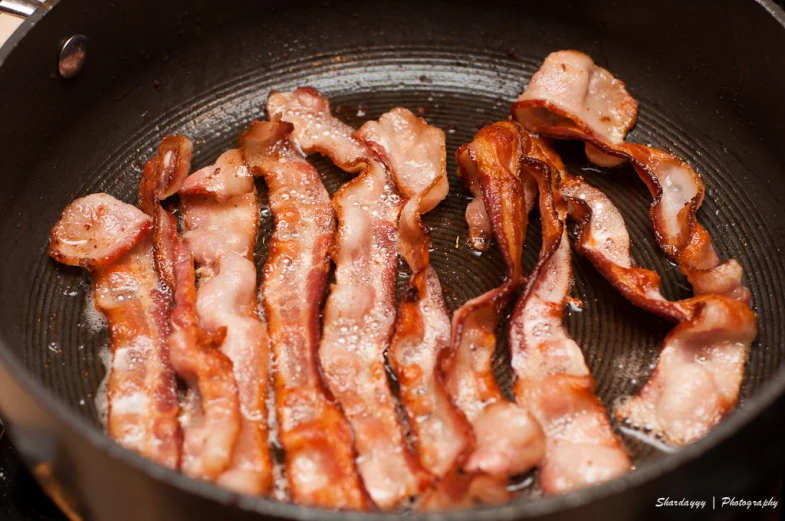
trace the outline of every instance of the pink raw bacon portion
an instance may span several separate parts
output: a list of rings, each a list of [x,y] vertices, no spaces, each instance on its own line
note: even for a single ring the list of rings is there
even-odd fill
[[[593,146],[602,158],[611,156],[628,161],[646,183],[654,199],[650,211],[650,217],[660,248],[680,266],[701,298],[691,299],[692,304],[672,303],[664,306],[674,312],[668,315],[682,321],[687,317],[666,340],[666,347],[650,380],[638,395],[616,410],[617,416],[635,425],[651,428],[671,443],[679,445],[688,443],[704,435],[735,405],[749,347],[756,333],[756,318],[749,309],[750,291],[742,285],[742,268],[734,259],[720,263],[707,232],[697,221],[696,214],[705,193],[699,175],[683,161],[663,151],[609,137],[593,124],[597,111],[589,102],[578,113],[574,112],[579,95],[565,96],[566,92],[581,92],[581,70],[592,69],[599,70],[587,56],[569,50],[550,55],[513,108],[513,114],[531,130],[553,138],[580,139]],[[625,111],[633,102],[620,80],[607,82],[593,94],[584,92],[585,97],[604,96],[610,108]],[[608,278],[638,305],[652,301],[650,293],[646,298],[629,290],[635,286],[621,277],[612,260],[603,267],[598,265],[606,276],[612,269],[617,271]],[[715,329],[696,336],[705,340],[705,345],[699,350],[690,331],[706,329],[710,323]],[[688,399],[691,386],[711,397],[706,402]],[[538,86],[561,82],[566,89],[549,93]],[[730,334],[727,325],[738,324],[739,335]],[[618,134],[623,136],[630,126],[621,124]],[[644,289],[653,282],[641,279]],[[577,58],[582,67],[569,65]],[[688,381],[682,381],[677,375],[689,376]],[[659,312],[663,315],[663,304],[658,302]],[[717,317],[725,317],[727,324],[722,324]],[[618,267],[625,268],[624,259]]]
[[[399,224],[399,249],[412,271],[408,287],[404,290],[389,354],[390,361],[399,382],[401,400],[407,415],[421,464],[437,478],[443,476],[472,442],[471,427],[460,412],[455,409],[443,386],[437,364],[439,354],[450,345],[450,319],[437,273],[430,264],[429,253],[431,242],[429,231],[422,222],[421,215],[432,209],[446,197],[449,189],[446,170],[445,134],[401,107],[384,114],[377,122],[370,122],[363,126],[361,135],[390,165],[398,190],[409,198],[402,211]]]
[[[323,300],[330,263],[328,253],[334,241],[335,215],[329,196],[317,172],[296,150],[291,140],[292,124],[281,122],[277,114],[271,122],[254,122],[240,140],[243,154],[254,173],[263,175],[269,188],[269,206],[275,218],[275,228],[270,242],[261,292],[268,322],[274,358],[275,399],[280,441],[286,453],[286,469],[292,498],[297,504],[341,509],[364,510],[371,506],[355,467],[351,428],[339,409],[327,396],[315,361],[319,339],[320,305]]]
[[[60,220],[51,231],[49,255],[59,262],[92,270],[104,267],[116,261],[138,243],[142,237],[152,229],[153,222],[152,218],[132,205],[124,203],[107,194],[100,193],[89,195],[74,201],[66,207]]]
[[[218,478],[218,483],[238,492],[254,495],[267,494],[272,487],[272,460],[267,443],[268,437],[266,399],[269,380],[268,335],[264,324],[258,315],[255,291],[256,283],[256,270],[252,259],[258,226],[259,208],[252,179],[239,150],[229,150],[219,158],[212,173],[200,173],[196,180],[185,182],[181,197],[185,229],[183,239],[192,251],[198,267],[199,285],[196,297],[196,308],[201,327],[212,335],[224,335],[219,349],[231,360],[240,403],[241,427],[229,466]],[[228,194],[216,186],[243,186],[246,192],[233,188]]]
[[[358,172],[365,166],[367,155],[366,147],[353,136],[354,129],[331,115],[329,102],[320,92],[311,87],[301,87],[290,93],[272,91],[267,100],[267,113],[269,118],[281,113],[282,120],[293,124],[292,140],[307,154],[318,153],[328,156],[340,168],[348,172]]]
[[[525,135],[524,170],[538,182],[540,195],[539,202],[543,231],[543,242],[539,259],[523,294],[517,303],[511,319],[509,341],[512,357],[512,367],[516,375],[514,390],[518,403],[531,411],[544,430],[547,441],[546,454],[540,465],[542,490],[548,494],[561,493],[612,479],[630,469],[630,459],[621,442],[612,430],[603,405],[594,393],[594,383],[579,347],[566,333],[563,323],[563,310],[569,296],[572,275],[570,246],[565,224],[566,208],[557,191],[558,172],[543,153],[536,140]]]

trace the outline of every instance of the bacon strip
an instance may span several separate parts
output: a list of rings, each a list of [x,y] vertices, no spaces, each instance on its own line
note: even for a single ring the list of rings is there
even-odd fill
[[[158,200],[179,189],[190,167],[191,143],[185,137],[167,137],[162,140],[158,155],[153,157],[146,165],[140,186],[139,197],[146,209],[153,212],[155,224],[155,252],[157,268],[163,280],[169,279],[168,288],[175,304],[169,315],[171,332],[167,339],[172,366],[188,387],[186,402],[180,416],[183,438],[181,468],[184,473],[192,477],[214,482],[228,468],[240,427],[240,410],[231,362],[216,348],[213,338],[200,329],[196,314],[196,296],[193,257],[178,235],[176,218],[163,209]]]
[[[332,116],[326,99],[315,89],[301,88],[291,94],[273,93],[268,104],[268,113],[279,112],[294,124],[295,141],[306,153],[319,152],[331,158],[335,164],[348,172],[363,171],[355,179],[343,185],[332,198],[339,219],[336,241],[332,251],[336,279],[325,306],[323,334],[319,351],[320,362],[329,388],[340,404],[354,431],[358,467],[367,490],[376,505],[383,510],[396,508],[407,498],[422,493],[431,478],[420,466],[405,440],[397,408],[386,378],[384,354],[390,344],[395,318],[395,278],[397,263],[398,220],[403,204],[390,176],[389,169],[362,139],[363,129],[352,135],[349,127]]]
[[[590,152],[589,157],[601,164],[608,164],[601,158],[610,157],[628,161],[647,185],[653,198],[650,217],[659,246],[679,267],[688,278],[697,295],[719,294],[728,296],[749,304],[750,292],[741,284],[742,269],[734,259],[720,262],[707,232],[697,221],[696,214],[703,200],[704,188],[699,175],[688,165],[673,155],[651,147],[622,141],[636,120],[637,103],[627,92],[624,84],[599,67],[587,55],[573,51],[561,51],[549,55],[513,108],[514,117],[530,131],[546,136],[561,139],[580,139],[602,153]]]
[[[639,396],[628,400],[616,410],[617,416],[640,428],[652,431],[673,445],[683,445],[703,436],[735,406],[749,346],[756,335],[756,317],[743,302],[723,296],[701,296],[674,302],[666,300],[659,291],[659,276],[653,271],[632,267],[628,235],[622,216],[605,195],[579,177],[572,176],[561,170],[560,191],[569,204],[571,218],[579,222],[577,247],[626,298],[638,306],[681,323],[666,338],[656,371]]]
[[[407,416],[421,465],[436,477],[443,477],[472,442],[471,427],[461,413],[452,404],[444,388],[437,362],[439,354],[450,346],[450,319],[437,273],[430,264],[429,251],[431,240],[428,228],[423,224],[421,215],[431,210],[445,198],[449,190],[446,169],[445,133],[403,108],[396,108],[385,114],[376,122],[370,122],[363,126],[362,137],[379,152],[390,167],[398,190],[409,199],[403,207],[399,223],[399,249],[412,272],[400,306],[388,357],[399,382],[401,400]]]
[[[198,267],[199,285],[196,296],[196,312],[201,326],[208,334],[221,338],[220,350],[231,361],[240,404],[240,428],[228,468],[217,478],[217,483],[240,493],[259,495],[268,493],[272,485],[272,460],[267,443],[268,437],[266,399],[269,380],[268,336],[264,322],[258,316],[255,292],[256,276],[253,255],[258,226],[259,209],[253,180],[239,151],[231,150],[222,155],[214,165],[193,174],[186,181],[180,191],[185,230],[183,239],[192,252]]]
[[[749,309],[750,293],[742,284],[742,268],[734,259],[720,263],[707,232],[697,221],[696,213],[703,199],[704,189],[698,174],[678,158],[661,150],[622,141],[635,119],[637,107],[621,82],[612,78],[608,72],[596,66],[588,56],[572,51],[563,51],[550,55],[513,108],[514,116],[530,130],[555,138],[580,139],[592,147],[587,148],[590,159],[603,165],[608,156],[628,161],[647,184],[653,198],[650,217],[658,243],[663,251],[678,264],[700,298],[684,303],[656,304],[654,311],[683,321],[667,338],[658,364],[649,381],[639,393],[616,410],[616,416],[635,426],[649,428],[672,444],[683,445],[705,435],[736,403],[749,347],[757,332],[756,318]],[[635,292],[630,280],[623,281],[622,273],[615,268],[611,280],[637,304],[652,302],[651,293],[645,299]],[[645,275],[639,281],[645,292],[654,282]],[[585,84],[585,76],[600,76],[606,80]],[[612,130],[595,125],[604,118]],[[604,99],[604,110],[593,102],[598,99]],[[562,85],[561,89],[548,91],[548,85]],[[600,270],[607,274],[612,267],[606,266]],[[691,389],[699,391],[690,398]]]
[[[183,137],[165,137],[157,155],[146,168],[140,184],[138,206],[151,218],[140,219],[117,201],[108,201],[105,196],[90,196],[72,204],[53,230],[52,255],[55,259],[93,268],[95,305],[107,318],[113,357],[107,388],[109,409],[107,427],[110,436],[124,446],[169,468],[179,468],[181,437],[175,377],[166,340],[170,332],[169,315],[171,297],[156,258],[163,235],[157,228],[159,200],[167,196],[189,168],[191,143]],[[84,257],[71,247],[64,252],[63,247],[76,237],[96,246]],[[130,237],[142,237],[126,254],[121,252],[132,244]],[[82,226],[87,235],[72,233],[77,226]],[[149,228],[153,222],[153,235],[144,235],[143,228]],[[132,223],[123,236],[124,222]]]
[[[337,407],[328,396],[321,381],[315,357],[319,339],[319,315],[330,264],[328,253],[334,241],[335,215],[327,192],[317,172],[297,151],[291,139],[292,124],[280,122],[280,115],[276,115],[271,122],[253,122],[240,141],[243,154],[253,173],[263,175],[269,188],[269,206],[275,218],[275,227],[269,246],[261,293],[268,321],[274,360],[275,398],[280,440],[286,453],[286,468],[292,499],[298,504],[333,508],[366,510],[370,503],[355,468],[351,428]]]
[[[486,127],[479,131],[471,143],[459,147],[456,156],[459,167],[458,173],[465,184],[481,188],[482,201],[506,265],[506,276],[502,285],[468,302],[454,313],[452,324],[452,344],[442,361],[446,388],[451,398],[472,425],[476,438],[435,491],[424,500],[423,508],[430,510],[471,506],[474,502],[495,503],[508,501],[511,495],[506,491],[507,477],[527,471],[539,462],[545,451],[543,432],[527,410],[507,401],[504,397],[493,375],[492,361],[496,346],[496,332],[504,309],[523,280],[521,258],[531,198],[526,193],[531,187],[520,178],[522,144],[514,123],[501,122]]]
[[[108,383],[109,411],[107,428],[110,436],[123,446],[165,466],[176,469],[179,464],[179,425],[177,421],[178,410],[173,372],[164,356],[167,327],[167,297],[156,277],[152,241],[147,233],[151,228],[152,220],[140,211],[105,194],[95,194],[75,201],[66,208],[61,219],[53,229],[49,253],[52,258],[69,265],[92,267],[93,288],[96,306],[108,319],[113,357]],[[74,248],[73,240],[85,240],[85,244],[112,245],[113,252],[101,246],[95,249],[101,252],[96,256],[88,249]],[[128,222],[127,226],[105,226],[106,221],[117,223]],[[137,237],[135,244],[126,239],[133,236]]]
[[[566,207],[555,189],[559,173],[540,149],[540,143],[524,134],[525,148],[524,170],[538,182],[540,195],[539,202],[543,231],[543,242],[538,262],[512,315],[509,333],[509,342],[516,379],[514,390],[517,402],[530,410],[544,430],[547,441],[546,454],[540,465],[541,488],[548,494],[561,493],[612,479],[630,469],[630,459],[619,438],[614,434],[603,405],[594,393],[594,383],[579,347],[567,334],[563,325],[563,309],[568,299],[572,274],[570,245],[565,224]]]

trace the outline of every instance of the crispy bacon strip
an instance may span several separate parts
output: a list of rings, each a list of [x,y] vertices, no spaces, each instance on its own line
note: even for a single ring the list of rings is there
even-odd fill
[[[579,177],[568,175],[559,162],[553,161],[561,171],[560,191],[568,203],[571,218],[579,222],[577,247],[626,298],[638,306],[681,323],[666,337],[657,370],[639,396],[628,400],[615,411],[618,416],[637,426],[658,434],[671,444],[683,445],[703,436],[735,406],[749,347],[756,334],[756,317],[743,302],[723,296],[701,296],[674,302],[666,300],[659,291],[659,275],[646,269],[632,267],[628,235],[622,216],[605,195]]]
[[[442,360],[446,388],[451,398],[472,425],[476,438],[435,490],[423,500],[422,508],[426,510],[468,507],[475,503],[497,503],[509,501],[511,495],[506,491],[507,477],[527,471],[539,462],[545,451],[543,432],[527,410],[507,401],[504,397],[493,375],[492,360],[496,346],[496,332],[503,311],[522,281],[521,256],[528,219],[528,203],[533,199],[525,194],[531,185],[523,183],[520,174],[522,144],[514,123],[500,122],[481,129],[471,143],[459,147],[456,156],[459,167],[458,174],[467,186],[479,187],[484,207],[506,265],[506,276],[502,285],[464,304],[453,316],[451,346]]]
[[[654,200],[649,214],[660,248],[681,267],[700,299],[665,305],[672,311],[667,315],[683,321],[667,338],[657,368],[639,394],[617,409],[616,415],[634,425],[649,428],[672,444],[683,445],[703,436],[735,405],[749,347],[757,332],[756,318],[749,309],[750,293],[742,284],[742,268],[734,259],[720,263],[707,232],[697,221],[696,214],[705,193],[700,178],[686,163],[661,150],[622,141],[635,119],[636,106],[622,83],[594,64],[588,56],[572,51],[563,51],[550,55],[513,108],[514,116],[531,130],[556,138],[580,139],[595,148],[587,148],[590,159],[604,165],[603,158],[614,157],[629,161],[649,188]],[[619,270],[611,279],[629,297],[630,280],[622,282]],[[707,396],[706,400],[690,399],[690,389],[698,389]],[[588,83],[588,91],[583,78],[588,75],[605,77],[605,81]],[[605,117],[613,131],[597,126],[595,121]],[[652,301],[650,293],[646,300],[638,295],[631,298],[637,304]],[[595,99],[604,99],[604,110],[596,108]],[[562,89],[548,92],[548,85],[561,84]],[[660,301],[652,311],[666,314]],[[654,282],[641,280],[644,290]],[[737,326],[735,334],[728,328],[732,324]],[[606,265],[601,271],[606,273],[612,268]],[[698,337],[705,343],[698,346]]]
[[[239,398],[241,415],[240,429],[228,468],[217,478],[217,483],[238,492],[253,495],[268,494],[272,485],[272,460],[267,443],[268,437],[266,398],[269,379],[268,337],[265,325],[258,315],[255,291],[256,277],[253,255],[258,226],[259,209],[252,177],[238,149],[224,152],[213,167],[195,173],[187,179],[180,191],[185,230],[183,238],[193,254],[198,267],[199,285],[196,296],[196,311],[201,327],[209,334],[223,338],[220,344],[221,351],[231,361]]]
[[[324,329],[319,351],[320,362],[329,388],[340,404],[354,431],[358,467],[367,490],[376,505],[385,510],[398,507],[405,499],[423,492],[430,479],[408,446],[386,376],[383,354],[389,346],[395,319],[395,276],[397,264],[397,223],[403,203],[391,179],[389,170],[361,139],[363,129],[353,136],[349,127],[331,116],[326,99],[315,89],[302,88],[290,94],[273,93],[267,107],[269,113],[279,112],[294,124],[295,140],[306,153],[319,152],[331,158],[335,164],[348,172],[362,171],[358,177],[343,185],[332,199],[338,218],[338,229],[332,257],[336,265],[336,282],[332,287],[324,310]]]
[[[329,196],[317,172],[297,151],[291,139],[292,124],[280,122],[280,115],[276,115],[271,122],[254,122],[240,140],[243,154],[253,173],[264,176],[269,188],[269,206],[275,218],[275,228],[270,242],[261,292],[268,322],[274,359],[275,398],[280,440],[286,454],[286,469],[292,498],[296,504],[365,511],[371,504],[355,469],[351,427],[323,388],[315,357],[319,339],[319,314],[324,295],[330,263],[328,253],[334,241],[335,215]]]
[[[524,134],[525,171],[537,180],[540,194],[539,203],[543,232],[543,242],[538,262],[512,315],[509,333],[509,342],[516,379],[514,390],[517,402],[530,410],[544,430],[547,441],[546,454],[540,465],[541,488],[547,494],[560,493],[612,479],[630,469],[630,459],[619,438],[614,434],[603,405],[594,393],[594,383],[579,347],[567,334],[563,325],[563,310],[569,296],[572,275],[570,246],[565,224],[566,208],[556,189],[559,174],[540,149],[538,142]]]
[[[472,441],[471,427],[460,412],[453,406],[444,388],[437,366],[438,355],[450,345],[450,319],[437,273],[430,264],[429,251],[431,240],[429,231],[422,221],[421,215],[431,210],[445,198],[449,189],[446,170],[445,134],[404,108],[396,108],[385,114],[376,122],[370,122],[363,127],[362,137],[379,152],[390,166],[398,190],[409,199],[403,207],[399,223],[399,249],[412,272],[399,309],[389,358],[399,383],[401,400],[408,418],[421,465],[436,477],[444,476]]]
[[[53,227],[49,253],[53,259],[71,265],[89,267],[93,280],[96,306],[108,319],[113,357],[108,383],[109,414],[107,427],[110,436],[123,446],[165,466],[178,468],[180,456],[180,433],[174,373],[169,364],[165,340],[168,330],[168,298],[156,275],[153,253],[153,241],[148,233],[152,227],[152,219],[142,212],[105,194],[95,194],[74,201],[64,211],[60,221]]]
[[[688,278],[697,295],[719,294],[728,296],[749,304],[751,294],[742,284],[742,269],[735,260],[720,261],[711,243],[708,233],[697,220],[696,214],[703,200],[704,188],[699,175],[683,161],[664,151],[622,140],[637,118],[637,103],[628,93],[623,83],[595,64],[587,55],[573,51],[561,51],[550,54],[513,107],[514,117],[530,131],[549,137],[561,139],[581,139],[596,150],[589,149],[589,158],[602,165],[612,164],[603,158],[617,158],[629,162],[647,185],[653,198],[650,217],[659,246],[679,267]]]

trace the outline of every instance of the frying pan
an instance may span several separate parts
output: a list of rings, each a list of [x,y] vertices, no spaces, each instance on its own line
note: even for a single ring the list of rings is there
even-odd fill
[[[760,333],[751,351],[737,410],[703,440],[672,453],[623,433],[637,468],[618,480],[562,496],[543,497],[532,483],[512,505],[446,514],[412,515],[412,519],[496,520],[691,517],[728,518],[735,513],[718,507],[722,496],[747,498],[783,465],[785,416],[785,266],[780,259],[785,243],[785,120],[781,103],[785,87],[785,14],[769,1],[660,0],[656,2],[565,1],[559,2],[364,1],[318,2],[171,0],[106,1],[64,0],[39,7],[0,50],[0,410],[12,439],[39,482],[73,520],[119,520],[312,519],[321,521],[382,519],[382,514],[335,513],[237,495],[157,466],[117,446],[103,434],[95,401],[105,370],[100,355],[108,340],[106,332],[90,327],[84,315],[89,283],[80,270],[55,264],[45,254],[49,229],[71,199],[100,190],[132,202],[142,167],[163,134],[183,133],[195,142],[194,167],[210,164],[222,150],[236,146],[238,135],[253,118],[261,118],[268,90],[313,85],[328,95],[341,118],[355,126],[399,104],[418,112],[447,133],[451,193],[426,219],[434,234],[433,262],[442,279],[452,308],[500,283],[504,266],[494,249],[478,257],[466,246],[465,195],[455,177],[454,150],[484,123],[508,117],[509,107],[548,52],[571,47],[585,52],[624,81],[640,103],[640,119],[629,139],[674,151],[703,174],[708,196],[699,215],[722,255],[741,261],[760,321]],[[670,323],[631,307],[576,253],[574,295],[583,301],[583,309],[567,311],[568,332],[582,346],[602,400],[609,408],[620,397],[634,393],[648,377]],[[606,192],[624,214],[638,262],[662,273],[665,294],[673,299],[689,295],[684,280],[656,249],[647,222],[648,193],[627,165],[610,170],[591,169],[576,144],[559,145],[569,167]],[[86,36],[86,60],[80,73],[68,80],[59,74],[57,57],[64,42],[75,35]],[[659,497],[709,501],[704,512],[654,507]],[[315,161],[331,193],[348,178],[318,157]],[[540,238],[537,219],[533,220],[524,256],[527,270],[535,264]],[[497,357],[498,379],[509,390],[510,377],[503,340]],[[261,268],[266,254],[261,239],[271,231],[271,217],[263,211],[257,263]]]

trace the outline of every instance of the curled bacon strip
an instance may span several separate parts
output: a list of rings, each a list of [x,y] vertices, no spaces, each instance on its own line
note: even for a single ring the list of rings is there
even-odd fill
[[[636,304],[683,322],[667,337],[660,360],[649,381],[639,393],[616,410],[616,415],[635,426],[649,428],[669,442],[678,445],[686,444],[704,435],[735,405],[749,346],[757,333],[756,318],[749,309],[750,293],[742,284],[742,267],[733,259],[721,263],[711,244],[709,235],[697,221],[696,214],[704,195],[703,185],[697,173],[679,159],[661,150],[622,141],[635,119],[634,103],[623,84],[595,65],[588,56],[572,51],[563,51],[550,55],[513,108],[514,116],[531,130],[556,138],[580,139],[594,147],[589,156],[592,161],[610,156],[629,161],[647,185],[654,199],[649,216],[661,249],[681,267],[699,297],[678,303],[663,303],[651,291],[656,280],[650,273],[628,271],[629,262],[623,258],[598,255],[598,250],[586,249],[605,276]],[[588,91],[582,77],[600,75],[608,81],[589,83]],[[604,119],[614,128],[614,133],[596,125],[594,119]],[[591,100],[604,99],[605,111],[599,109]],[[547,91],[548,85],[562,85],[562,89]],[[582,242],[591,246],[591,233]],[[614,119],[614,115],[627,112],[628,116]],[[691,389],[700,391],[690,395]]]
[[[259,208],[252,177],[239,150],[231,150],[224,153],[213,166],[196,172],[185,181],[180,191],[185,230],[183,238],[193,254],[198,267],[199,285],[196,295],[196,311],[201,327],[209,334],[221,339],[220,350],[231,362],[240,405],[239,433],[227,469],[217,478],[217,483],[238,492],[254,495],[266,494],[272,487],[272,460],[267,443],[268,435],[266,401],[269,379],[268,337],[264,322],[258,317],[255,291],[256,277],[253,254],[258,227]]]
[[[473,426],[476,440],[450,474],[443,479],[435,493],[426,499],[424,507],[428,510],[468,506],[477,501],[489,503],[507,501],[510,496],[506,491],[507,477],[527,471],[539,462],[545,451],[543,432],[527,410],[507,401],[504,397],[493,375],[492,360],[496,346],[496,332],[504,309],[523,280],[521,257],[528,217],[528,203],[533,199],[525,193],[532,188],[520,178],[520,170],[523,148],[515,123],[500,122],[481,129],[471,143],[461,146],[456,153],[460,176],[467,185],[479,187],[484,205],[506,265],[506,276],[502,285],[466,303],[453,315],[451,348],[442,361],[446,388],[452,399]],[[462,476],[460,470],[469,472]]]
[[[637,103],[627,92],[624,84],[599,67],[587,55],[574,51],[559,51],[548,56],[512,109],[515,118],[529,130],[545,136],[562,139],[579,139],[594,147],[588,157],[602,165],[612,164],[602,158],[617,158],[629,162],[647,185],[653,198],[650,217],[657,241],[662,250],[677,263],[692,285],[696,294],[722,294],[750,304],[750,292],[742,285],[740,265],[733,259],[721,263],[710,241],[709,235],[697,220],[696,215],[704,197],[704,188],[700,177],[690,166],[669,153],[639,144],[624,142],[624,137],[637,118]]]
[[[449,189],[446,170],[445,136],[441,130],[429,125],[406,109],[396,108],[380,117],[378,122],[370,122],[363,126],[362,137],[379,152],[390,167],[398,190],[409,199],[403,207],[399,223],[399,249],[412,272],[401,302],[388,357],[399,382],[401,400],[408,418],[417,452],[422,466],[437,477],[443,477],[472,441],[471,427],[460,412],[453,406],[444,388],[437,362],[439,354],[450,345],[450,319],[437,273],[430,264],[429,251],[431,240],[429,231],[422,221],[421,215],[431,210],[445,198]]]
[[[579,347],[567,334],[563,325],[563,310],[569,295],[572,274],[570,245],[565,224],[566,208],[555,188],[559,174],[541,150],[537,140],[524,135],[525,147],[524,169],[538,182],[540,196],[539,203],[543,232],[543,242],[538,262],[521,297],[517,303],[511,319],[509,341],[516,380],[514,390],[517,402],[530,410],[545,431],[547,442],[546,454],[540,465],[541,488],[548,494],[560,493],[608,480],[630,470],[630,459],[621,442],[612,430],[603,405],[594,393],[594,383]]]
[[[632,267],[628,234],[622,217],[607,196],[578,177],[571,176],[557,163],[561,171],[560,192],[568,202],[571,218],[579,222],[577,247],[626,298],[638,306],[681,323],[666,338],[656,371],[639,396],[628,400],[615,411],[618,417],[662,436],[664,440],[675,445],[683,445],[703,436],[735,406],[749,347],[756,334],[756,318],[744,303],[724,296],[701,296],[674,302],[666,300],[659,291],[659,275],[646,269]]]
[[[319,339],[319,315],[329,271],[329,250],[334,240],[335,216],[329,196],[317,172],[297,151],[291,139],[292,125],[281,121],[277,114],[271,122],[254,122],[241,139],[242,152],[253,172],[263,175],[269,188],[269,206],[275,218],[275,228],[270,242],[261,292],[268,321],[274,360],[275,398],[280,440],[286,453],[286,468],[292,499],[299,504],[335,508],[362,510],[368,508],[369,502],[355,467],[351,428],[335,404],[329,399],[321,381],[315,357]]]
[[[138,196],[155,216],[155,251],[159,275],[170,278],[169,289],[174,298],[174,307],[170,313],[171,334],[167,338],[172,366],[188,386],[186,404],[180,415],[183,437],[181,470],[189,476],[215,482],[229,465],[240,427],[240,410],[231,362],[216,348],[212,338],[199,328],[196,313],[196,296],[193,257],[178,235],[176,218],[163,209],[158,200],[180,188],[190,166],[191,143],[183,137],[164,137],[158,154],[146,164]]]

